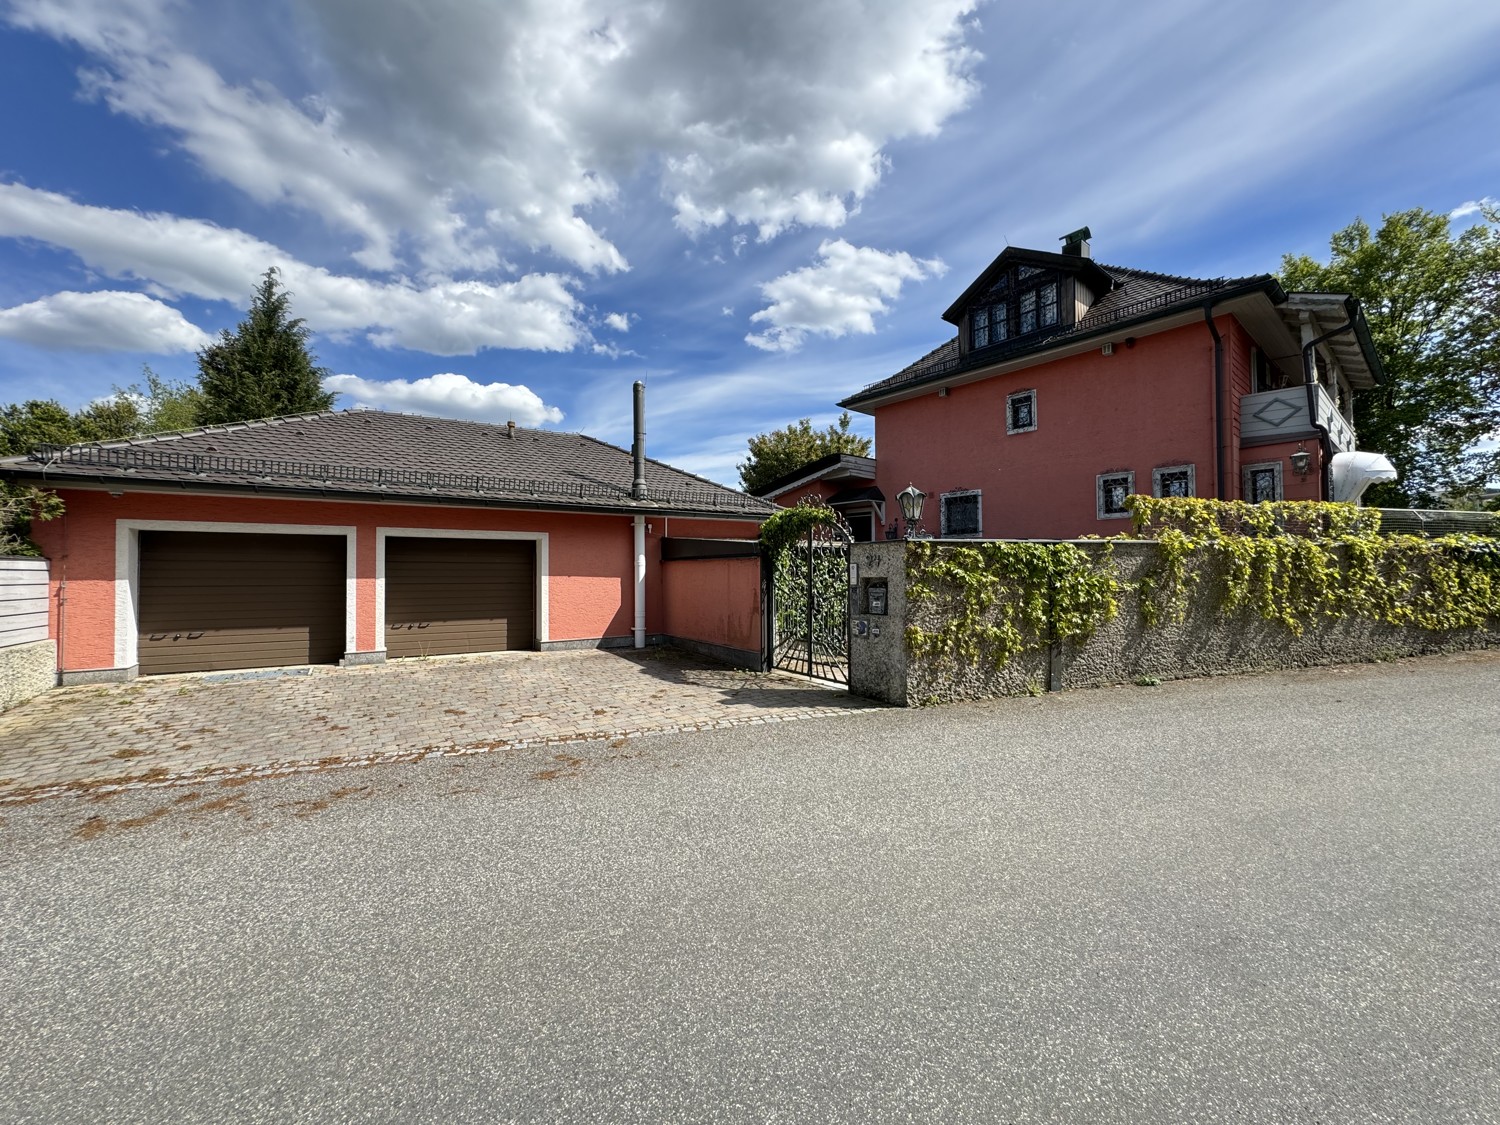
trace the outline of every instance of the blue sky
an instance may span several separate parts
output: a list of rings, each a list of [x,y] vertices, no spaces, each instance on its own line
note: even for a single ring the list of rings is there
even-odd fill
[[[647,380],[651,454],[729,484],[749,436],[805,416],[832,422],[837,399],[900,368],[950,335],[939,314],[1005,244],[1053,248],[1059,235],[1088,224],[1099,260],[1209,278],[1275,270],[1284,251],[1325,257],[1329,233],[1354,219],[1419,206],[1475,221],[1478,201],[1500,196],[1500,5],[1432,0],[1421,7],[1381,0],[1300,6],[1191,2],[1039,4],[778,0],[731,6],[685,0],[315,1],[208,7],[160,0],[0,0],[0,402],[53,396],[73,408],[139,379],[143,363],[174,379],[194,376],[196,347],[240,318],[259,274],[278,265],[344,406],[362,404],[577,430],[628,444],[631,381]]]

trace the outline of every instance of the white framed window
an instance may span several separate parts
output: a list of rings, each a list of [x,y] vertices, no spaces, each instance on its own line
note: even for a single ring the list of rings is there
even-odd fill
[[[1159,498],[1188,498],[1196,496],[1195,475],[1195,466],[1191,464],[1161,467],[1153,470],[1153,496]]]
[[[1031,389],[1009,393],[1006,402],[1006,434],[1030,432],[1037,430],[1036,391]]]
[[[1134,491],[1134,472],[1116,472],[1097,475],[1096,481],[1096,509],[1098,519],[1129,518],[1130,513],[1125,504],[1126,500]]]
[[[1282,462],[1276,461],[1243,465],[1242,470],[1243,500],[1252,503],[1279,501],[1284,499]]]
[[[981,494],[980,490],[956,490],[941,494],[940,502],[941,536],[945,538],[976,538],[980,536],[982,527]]]

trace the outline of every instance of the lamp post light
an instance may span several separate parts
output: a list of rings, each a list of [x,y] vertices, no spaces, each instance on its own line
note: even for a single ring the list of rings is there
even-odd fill
[[[911,539],[928,537],[921,525],[921,520],[926,494],[909,483],[907,488],[898,493],[896,497],[905,526],[903,538]]]

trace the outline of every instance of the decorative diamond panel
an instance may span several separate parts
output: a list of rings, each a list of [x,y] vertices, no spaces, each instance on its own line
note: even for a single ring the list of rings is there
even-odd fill
[[[1305,404],[1277,395],[1254,412],[1253,417],[1260,419],[1275,428],[1279,428],[1292,418],[1304,412]]]

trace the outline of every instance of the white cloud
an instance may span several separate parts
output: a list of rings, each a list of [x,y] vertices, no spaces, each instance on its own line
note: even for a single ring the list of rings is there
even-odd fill
[[[379,347],[400,347],[443,355],[472,354],[486,347],[565,351],[589,338],[579,319],[580,306],[565,275],[531,274],[506,282],[438,279],[421,286],[404,278],[385,282],[341,275],[295,260],[277,247],[242,232],[198,220],[79,204],[60,194],[0,182],[0,236],[34,239],[73,251],[88,267],[111,278],[144,282],[162,297],[190,296],[245,305],[258,276],[275,264],[293,297],[293,311],[320,332],[362,332]]]
[[[947,224],[965,212],[978,217],[987,241],[975,271],[1007,243],[1055,249],[1057,235],[1087,223],[1096,234],[1095,249],[1109,255],[1168,243],[1197,245],[1202,258],[1161,262],[1167,269],[1254,272],[1277,263],[1269,254],[1235,267],[1226,262],[1231,215],[1264,214],[1266,196],[1306,189],[1311,161],[1330,171],[1322,187],[1335,223],[1417,204],[1435,181],[1419,177],[1375,187],[1361,166],[1386,160],[1404,168],[1430,162],[1461,166],[1447,151],[1486,131],[1489,104],[1481,92],[1457,92],[1492,74],[1500,7],[1457,0],[1432,0],[1415,21],[1395,2],[1329,3],[1304,8],[1298,36],[1288,38],[1268,5],[1220,5],[1218,33],[1205,40],[1193,3],[1168,0],[1157,4],[1095,7],[1084,20],[1068,5],[1036,5],[988,36],[1006,47],[1004,86],[992,81],[982,110],[962,123],[970,145],[941,167],[942,200],[933,204]],[[1331,54],[1322,45],[1337,40],[1340,50]],[[1272,243],[1276,254],[1294,247]],[[1129,113],[1100,110],[1128,106]]]
[[[93,59],[83,87],[113,110],[166,131],[198,166],[263,204],[297,206],[360,238],[356,259],[370,270],[398,270],[410,251],[425,271],[497,269],[507,242],[547,251],[586,271],[616,271],[628,265],[592,214],[616,201],[621,184],[646,173],[689,233],[727,224],[752,226],[763,240],[794,224],[837,227],[885,175],[891,141],[933,134],[974,96],[976,53],[964,43],[975,0],[866,0],[762,0],[755,4],[707,4],[694,0],[517,0],[502,5],[453,0],[371,5],[341,0],[309,0],[289,19],[255,24],[255,37],[234,35],[230,16],[156,0],[13,0],[10,22],[76,45]],[[260,67],[247,44],[278,50]],[[239,83],[225,76],[246,72],[279,77]]]
[[[527,386],[502,383],[478,383],[461,374],[441,373],[414,380],[370,380],[348,374],[331,375],[324,380],[324,388],[353,398],[355,406],[409,411],[436,416],[464,418],[498,423],[513,420],[526,427],[563,421],[563,412],[555,406],[549,406]]]
[[[759,286],[769,305],[751,316],[751,322],[767,324],[766,331],[745,336],[748,343],[768,351],[794,351],[801,347],[809,333],[838,338],[851,333],[868,334],[875,332],[874,315],[887,312],[891,301],[898,297],[905,281],[943,275],[947,267],[940,261],[918,259],[904,252],[887,252],[865,247],[856,247],[840,239],[823,241],[818,250],[819,263],[786,273]]]
[[[1480,199],[1466,201],[1449,212],[1449,220],[1457,220],[1481,214],[1486,207],[1492,209],[1500,207],[1500,201],[1492,197],[1486,196]]]
[[[0,336],[42,348],[96,352],[121,351],[167,354],[194,351],[211,342],[212,337],[185,319],[176,309],[141,293],[112,291],[84,292],[62,291],[32,302],[0,310]]]
[[[611,313],[605,316],[603,322],[605,326],[617,332],[626,333],[630,328],[630,318],[627,314]]]

